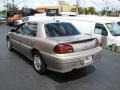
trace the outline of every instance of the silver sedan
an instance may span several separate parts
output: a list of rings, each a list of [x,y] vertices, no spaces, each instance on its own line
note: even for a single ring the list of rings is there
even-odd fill
[[[6,38],[7,40],[7,46],[10,51],[14,49],[18,51],[24,55],[28,58],[33,61],[33,65],[36,71],[41,74],[45,73],[47,69],[54,71],[63,73],[68,72],[74,69],[78,69],[92,64],[98,60],[100,60],[101,54],[101,50],[103,49],[99,46],[99,42],[97,39],[86,36],[81,35],[81,34],[71,23],[54,21],[42,21],[40,22],[30,22],[22,24],[15,29],[13,29],[8,33]]]

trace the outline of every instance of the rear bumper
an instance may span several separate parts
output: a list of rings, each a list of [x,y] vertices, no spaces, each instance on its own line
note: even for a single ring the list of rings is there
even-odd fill
[[[85,67],[94,63],[100,60],[101,58],[101,54],[102,48],[100,47],[99,47],[89,50],[76,53],[64,54],[51,55],[44,53],[42,53],[44,59],[47,65],[47,68],[53,71],[59,72],[62,73],[68,72],[73,70],[74,69],[78,69],[84,67]],[[87,56],[92,56],[92,61],[88,63],[85,64],[83,59],[81,58],[85,57],[89,57]]]

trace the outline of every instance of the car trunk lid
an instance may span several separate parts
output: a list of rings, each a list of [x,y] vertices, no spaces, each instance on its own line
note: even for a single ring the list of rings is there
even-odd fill
[[[94,38],[88,37],[90,36],[78,35],[74,35],[76,36],[71,36],[57,37],[52,37],[48,39],[54,40],[59,43],[65,43],[71,45],[73,48],[74,52],[78,52],[91,49],[94,48],[95,48],[96,43],[96,39]]]

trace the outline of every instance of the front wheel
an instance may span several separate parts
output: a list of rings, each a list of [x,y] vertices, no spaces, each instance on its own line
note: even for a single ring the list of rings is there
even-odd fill
[[[41,74],[44,74],[46,71],[46,65],[41,56],[39,53],[40,52],[35,52],[33,56],[33,66],[36,71]]]

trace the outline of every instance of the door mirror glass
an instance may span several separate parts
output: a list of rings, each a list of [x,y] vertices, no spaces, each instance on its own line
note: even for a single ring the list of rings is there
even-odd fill
[[[11,29],[10,31],[12,32],[16,32],[16,29]]]

